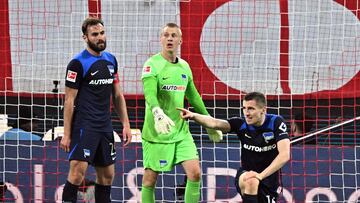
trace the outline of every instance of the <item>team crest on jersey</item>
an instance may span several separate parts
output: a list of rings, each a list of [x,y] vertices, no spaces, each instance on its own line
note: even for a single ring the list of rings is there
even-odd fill
[[[160,166],[161,167],[163,167],[167,165],[167,161],[165,160],[159,160]]]
[[[187,79],[187,76],[185,74],[181,74],[182,79],[185,80]]]
[[[77,72],[76,72],[69,70],[68,70],[66,78],[67,81],[72,82],[76,82]]]
[[[266,143],[267,143],[272,139],[274,139],[274,135],[273,132],[264,132],[262,135]]]
[[[107,67],[111,75],[114,73],[114,66],[112,65],[107,65]]]

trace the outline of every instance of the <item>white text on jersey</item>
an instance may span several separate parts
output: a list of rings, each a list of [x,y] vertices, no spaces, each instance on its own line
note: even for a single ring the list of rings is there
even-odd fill
[[[262,147],[255,146],[246,144],[243,144],[243,147],[248,150],[251,151],[260,152],[264,152],[269,151],[275,149],[276,149],[276,144],[266,146]]]
[[[89,83],[89,84],[94,85],[98,85],[111,84],[113,83],[113,79],[111,78],[109,79],[105,79],[91,80]]]

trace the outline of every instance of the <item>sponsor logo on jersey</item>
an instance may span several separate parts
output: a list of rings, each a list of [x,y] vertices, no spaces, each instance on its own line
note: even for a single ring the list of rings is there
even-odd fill
[[[276,144],[269,145],[262,147],[252,145],[244,144],[243,143],[243,147],[248,150],[251,151],[260,152],[264,152],[269,151],[275,149],[276,149]]]
[[[114,79],[112,78],[108,78],[110,79],[103,79],[91,80],[89,83],[89,84],[94,85],[101,85],[112,84]]]
[[[161,167],[163,167],[167,165],[167,161],[165,160],[159,160],[160,166]]]
[[[91,154],[89,149],[83,149],[84,157],[85,158],[89,157],[90,155]]]
[[[244,136],[250,139],[251,139],[251,136],[250,136],[245,133]]]
[[[69,70],[68,70],[66,78],[67,81],[72,82],[76,82],[77,72],[76,72]]]
[[[146,73],[150,73],[151,71],[151,67],[149,66],[147,66],[143,68],[143,72]]]
[[[182,85],[163,85],[161,89],[165,91],[185,91],[186,87]]]
[[[272,139],[274,139],[274,135],[273,132],[264,132],[262,135],[266,143],[267,143]]]
[[[96,75],[99,71],[98,69],[97,71],[89,73],[92,75],[90,76],[92,76]]]

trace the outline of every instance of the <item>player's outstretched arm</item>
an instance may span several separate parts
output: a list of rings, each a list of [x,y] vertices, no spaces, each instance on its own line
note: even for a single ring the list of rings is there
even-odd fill
[[[219,130],[225,133],[230,132],[231,128],[229,123],[225,120],[219,119],[214,118],[208,115],[203,115],[189,111],[189,110],[182,108],[176,108],[180,111],[180,116],[182,117],[180,118],[193,120],[197,123],[205,127],[205,128],[209,128],[217,130]]]
[[[190,104],[194,109],[195,112],[204,115],[209,115],[209,114],[202,99],[195,86],[195,85],[192,80],[189,83],[185,93],[186,97]]]
[[[191,105],[194,107],[195,112],[196,112],[203,115],[209,115],[203,102],[193,82],[194,81],[190,81],[186,92],[186,96]],[[210,140],[214,141],[215,142],[220,142],[223,138],[223,134],[221,130],[218,130],[210,128],[206,128],[206,130],[209,136]]]

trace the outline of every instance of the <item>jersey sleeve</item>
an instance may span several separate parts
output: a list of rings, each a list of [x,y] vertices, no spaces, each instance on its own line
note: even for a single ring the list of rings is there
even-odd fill
[[[151,110],[155,107],[159,106],[159,103],[157,97],[157,76],[155,67],[152,64],[149,60],[144,64],[143,68],[142,75],[143,88],[145,100],[146,104],[150,107]]]
[[[112,83],[117,84],[121,81],[119,79],[118,68],[118,64],[116,59],[114,56],[114,72],[113,76],[114,78],[114,82]]]
[[[289,139],[289,136],[287,131],[287,127],[285,123],[283,118],[279,116],[278,116],[275,121],[274,124],[274,130],[275,138],[276,142],[277,142],[283,139]]]
[[[186,67],[188,78],[189,78],[186,90],[185,95],[190,104],[194,109],[195,112],[204,115],[209,115],[209,114],[201,97],[195,85],[193,80],[193,76],[190,68],[188,63],[185,61],[181,59],[182,64]]]
[[[146,77],[141,81],[143,81],[144,93],[145,100],[146,104],[150,107],[151,111],[154,107],[160,106],[159,105],[157,98],[157,80],[153,77]]]
[[[242,125],[244,124],[244,120],[242,118],[238,117],[235,117],[231,118],[227,120],[230,125],[231,129],[230,132],[239,133]]]
[[[204,115],[208,115],[209,114],[202,99],[195,86],[195,85],[192,80],[190,80],[185,93],[186,97],[191,105],[197,113]]]
[[[82,65],[79,60],[74,59],[72,60],[71,60],[67,67],[65,82],[65,86],[68,87],[75,89],[79,89],[80,85],[82,81],[83,75],[83,69]]]
[[[141,78],[143,79],[149,77],[156,77],[157,73],[156,69],[151,62],[150,58],[149,60],[146,61],[143,67],[142,73],[142,77]]]

